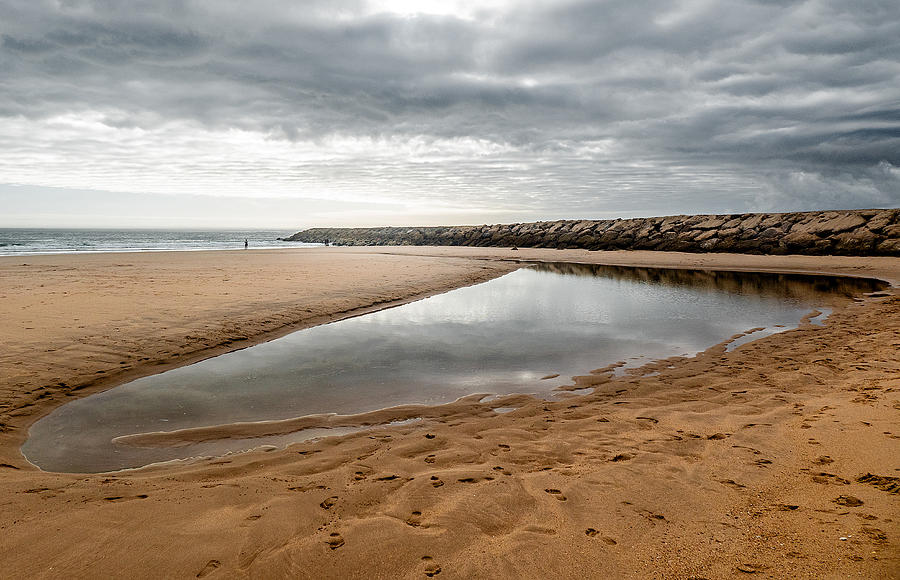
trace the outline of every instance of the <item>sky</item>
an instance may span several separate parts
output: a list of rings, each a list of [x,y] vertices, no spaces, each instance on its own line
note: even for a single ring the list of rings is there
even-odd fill
[[[272,0],[3,0],[0,4],[0,227],[274,227],[473,224],[682,214],[900,207],[900,3],[895,0],[591,0],[388,0]]]

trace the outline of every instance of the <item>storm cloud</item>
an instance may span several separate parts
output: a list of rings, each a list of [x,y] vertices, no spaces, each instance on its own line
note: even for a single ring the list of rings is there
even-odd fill
[[[376,203],[435,222],[647,215],[695,212],[755,211],[900,206],[900,5],[894,0],[727,1],[459,2],[267,2],[12,0],[0,7],[0,183],[131,193],[288,197]]]

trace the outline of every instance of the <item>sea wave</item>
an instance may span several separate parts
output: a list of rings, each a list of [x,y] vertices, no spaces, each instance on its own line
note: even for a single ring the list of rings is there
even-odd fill
[[[284,230],[231,230],[227,231],[147,230],[77,230],[55,229],[0,229],[0,255],[23,255],[108,252],[227,250],[244,249],[245,239],[250,249],[295,248],[320,244],[306,244],[278,240],[291,234]]]

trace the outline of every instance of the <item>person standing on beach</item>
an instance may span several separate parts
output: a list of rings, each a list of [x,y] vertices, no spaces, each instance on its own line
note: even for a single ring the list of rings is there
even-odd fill
[[[244,244],[244,249],[248,249],[249,244],[248,239],[245,239]]]

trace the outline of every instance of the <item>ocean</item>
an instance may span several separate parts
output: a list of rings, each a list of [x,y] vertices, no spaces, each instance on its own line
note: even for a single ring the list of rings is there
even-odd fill
[[[122,230],[100,229],[23,229],[0,229],[0,256],[97,252],[166,251],[225,250],[243,249],[245,239],[253,249],[310,247],[320,245],[294,242],[282,242],[277,239],[287,237],[296,232],[288,230],[230,230],[226,231],[202,230],[154,230],[144,229]]]

